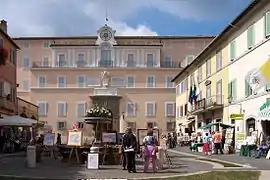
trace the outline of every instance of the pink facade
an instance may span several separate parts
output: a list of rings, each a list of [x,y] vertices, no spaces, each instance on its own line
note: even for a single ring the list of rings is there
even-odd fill
[[[119,130],[120,123],[120,119],[124,120],[126,126],[131,126],[134,128],[145,128],[148,126],[156,126],[163,131],[170,131],[174,130],[175,117],[175,90],[173,85],[169,82],[182,68],[211,41],[213,37],[127,37],[114,37],[114,31],[105,26],[98,31],[98,35],[94,37],[51,37],[15,38],[16,43],[21,47],[21,51],[18,55],[17,81],[20,85],[18,92],[18,96],[35,104],[39,105],[39,119],[46,122],[54,127],[54,130],[63,130],[71,128],[72,124],[76,122],[81,121],[86,109],[91,107],[93,101],[99,103],[98,97],[104,97],[102,101],[108,102],[114,111],[114,129]],[[102,87],[101,72],[108,72],[109,87]],[[100,36],[106,28],[112,33],[112,36],[107,38]]]

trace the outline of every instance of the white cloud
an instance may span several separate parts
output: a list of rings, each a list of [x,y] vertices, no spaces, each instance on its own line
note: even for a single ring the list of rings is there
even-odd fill
[[[141,10],[148,8],[153,8],[166,13],[179,17],[179,19],[189,19],[200,20],[210,18],[221,18],[228,14],[228,10],[238,6],[238,4],[249,0],[228,0],[224,1],[220,0],[1,0],[0,10],[2,17],[8,21],[9,27],[9,33],[14,36],[35,36],[46,35],[44,36],[55,35],[65,36],[72,35],[91,35],[95,34],[97,29],[105,24],[105,10],[107,6],[109,14],[111,27],[116,30],[118,35],[158,35],[155,31],[149,27],[143,24],[138,24],[134,26],[129,26],[127,21]]]

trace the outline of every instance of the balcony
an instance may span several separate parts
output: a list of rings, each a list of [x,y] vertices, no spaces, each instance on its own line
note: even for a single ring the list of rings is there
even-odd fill
[[[64,61],[55,63],[55,64],[51,62],[43,62],[39,61],[33,62],[31,68],[34,69],[52,69],[52,68],[56,69],[73,68],[71,69],[78,68],[181,68],[180,63],[181,62],[171,61],[160,61],[160,64],[151,62],[147,62],[142,64],[140,62],[140,64],[135,61],[129,61],[122,63],[117,63],[117,64],[112,60],[101,60],[96,63],[88,63],[85,61],[77,61],[72,64],[67,63],[69,62]]]
[[[96,96],[117,96],[117,89],[113,88],[94,88],[94,90],[93,95]]]
[[[20,98],[17,98],[17,114],[23,117],[28,118],[34,119],[38,119],[38,106],[27,101]]]
[[[212,110],[220,108],[224,107],[223,106],[223,95],[214,95],[209,98],[206,98],[205,108],[208,110]]]
[[[195,115],[205,110],[206,100],[205,98],[202,99],[197,101],[197,103],[193,104],[192,107],[191,114]]]
[[[12,98],[0,96],[0,109],[1,109],[11,112],[15,112],[15,104],[16,103],[12,102]]]

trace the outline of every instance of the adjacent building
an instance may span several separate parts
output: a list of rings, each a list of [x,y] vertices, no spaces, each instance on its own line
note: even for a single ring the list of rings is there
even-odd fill
[[[16,113],[16,95],[17,97],[16,90],[17,86],[16,77],[16,58],[17,50],[19,50],[19,46],[11,39],[7,32],[7,23],[5,20],[1,20],[0,23],[0,59],[1,63],[0,68],[0,116],[2,117],[6,115],[8,116],[11,115],[15,115]]]
[[[200,36],[189,37],[157,36],[137,36],[133,37],[123,36],[115,36],[115,31],[110,27],[106,25],[98,29],[97,36],[77,37],[23,37],[14,39],[20,46],[21,50],[18,56],[19,61],[17,69],[17,78],[20,85],[18,91],[18,96],[39,106],[39,119],[53,126],[55,130],[65,130],[71,128],[74,123],[80,122],[85,114],[85,110],[95,104],[106,106],[112,110],[114,115],[113,125],[113,129],[120,130],[120,121],[124,121],[126,126],[130,126],[134,129],[144,128],[157,126],[163,131],[173,131],[175,128],[175,88],[171,80],[183,67],[192,62],[194,58],[213,38]]]
[[[248,136],[252,131],[257,130],[264,131],[264,133],[270,134],[270,110],[269,106],[270,90],[270,86],[263,87],[254,93],[250,86],[250,76],[252,72],[256,71],[269,60],[269,52],[270,44],[269,40],[270,32],[270,2],[266,0],[255,0],[238,16],[198,55],[190,65],[183,69],[173,80],[176,85],[176,102],[177,130],[195,130],[206,123],[220,121],[226,124],[230,124],[235,125],[236,133],[243,133]],[[189,103],[190,87],[194,85],[200,90],[196,103]]]

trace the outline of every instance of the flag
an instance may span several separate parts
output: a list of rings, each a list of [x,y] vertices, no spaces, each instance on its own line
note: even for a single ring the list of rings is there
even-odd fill
[[[266,86],[270,81],[270,58],[259,68],[254,70],[250,73],[248,82],[249,82],[251,88],[255,93],[259,89]]]
[[[189,99],[190,100],[188,100],[190,104],[192,104],[192,100],[193,90],[192,86],[190,86]]]
[[[200,89],[197,87],[195,90],[194,95],[194,99],[195,105],[197,103],[197,99],[200,93]]]

